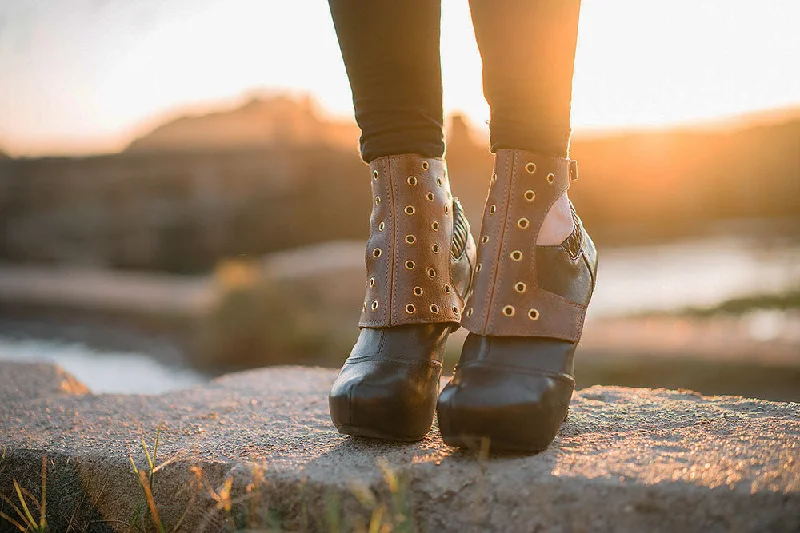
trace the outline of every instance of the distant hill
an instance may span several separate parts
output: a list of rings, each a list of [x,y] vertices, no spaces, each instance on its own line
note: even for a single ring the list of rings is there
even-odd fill
[[[181,117],[163,124],[147,134],[133,141],[125,151],[132,152],[153,152],[286,146],[308,146],[319,145],[356,150],[359,134],[358,127],[351,121],[333,121],[322,118],[310,97],[294,98],[287,96],[275,96],[267,98],[254,98],[239,108],[196,116]]]
[[[14,261],[102,265],[126,268],[189,272],[210,271],[220,258],[250,257],[307,244],[342,239],[365,239],[373,199],[368,183],[369,170],[358,158],[356,124],[326,120],[307,99],[274,98],[254,100],[237,109],[171,121],[133,143],[128,152],[91,157],[16,158],[0,163],[0,259]],[[729,125],[707,124],[696,127],[620,132],[589,136],[577,132],[572,143],[572,157],[579,161],[579,177],[568,193],[598,245],[654,242],[718,232],[729,234],[753,233],[764,239],[777,235],[776,228],[800,231],[800,117],[775,113],[775,119]],[[493,161],[486,142],[462,117],[453,117],[448,126],[447,160],[454,194],[461,200],[477,234]]]
[[[6,159],[10,159],[10,156],[5,153],[1,148],[0,151],[0,160]]]

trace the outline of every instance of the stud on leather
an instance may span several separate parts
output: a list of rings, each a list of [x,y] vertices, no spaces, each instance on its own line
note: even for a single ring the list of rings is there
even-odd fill
[[[518,150],[498,150],[490,189],[485,206],[474,289],[463,314],[462,325],[470,331],[452,379],[443,390],[437,405],[440,431],[448,445],[468,447],[488,438],[491,451],[532,452],[544,450],[552,441],[565,417],[574,386],[573,359],[596,278],[597,258],[593,243],[573,209],[574,231],[562,244],[553,246],[536,246],[537,236],[548,211],[577,178],[577,165],[574,161]]]
[[[358,339],[332,387],[329,398],[331,418],[338,431],[351,435],[399,440],[418,440],[430,430],[438,396],[444,347],[449,334],[458,328],[464,304],[472,289],[475,244],[459,202],[450,193],[444,162],[440,159],[404,154],[383,157],[371,162],[373,203],[366,257],[367,274],[366,295],[359,323],[360,331]]]

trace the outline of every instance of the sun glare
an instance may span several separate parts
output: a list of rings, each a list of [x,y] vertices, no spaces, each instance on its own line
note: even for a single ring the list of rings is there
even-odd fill
[[[255,0],[235,0],[231,2],[170,0],[159,5],[115,2],[91,7],[77,0],[33,4],[20,0],[11,0],[0,5],[0,17],[17,21],[0,39],[0,145],[15,154],[31,154],[117,150],[166,115],[231,106],[257,91],[310,93],[326,113],[345,118],[352,115],[349,88],[326,5],[318,0],[278,3]],[[632,0],[583,0],[573,95],[573,126],[575,130],[664,126],[718,118],[751,111],[800,105],[800,70],[791,66],[800,56],[800,34],[794,26],[800,15],[800,4],[795,0],[750,1],[734,0],[647,2]],[[443,1],[442,45],[445,109],[465,113],[475,125],[484,127],[490,115],[481,90],[481,67],[470,19],[468,1]]]

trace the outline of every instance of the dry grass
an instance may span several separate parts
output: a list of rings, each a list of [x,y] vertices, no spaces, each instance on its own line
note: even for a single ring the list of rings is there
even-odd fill
[[[41,495],[38,499],[30,492],[20,486],[16,479],[12,481],[19,505],[6,495],[0,495],[1,499],[13,510],[16,516],[12,517],[0,511],[0,517],[22,532],[30,532],[43,533],[49,531],[46,516],[47,512],[46,508],[47,496],[46,492],[47,482],[47,457],[42,457]],[[34,516],[32,510],[38,513],[38,521]],[[5,460],[6,453],[5,448],[1,459]]]

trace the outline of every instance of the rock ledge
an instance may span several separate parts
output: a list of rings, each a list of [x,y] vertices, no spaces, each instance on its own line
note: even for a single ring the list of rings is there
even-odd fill
[[[6,451],[0,467],[0,493],[12,498],[14,478],[36,498],[40,497],[42,458],[47,457],[47,519],[52,530],[128,531],[131,525],[154,527],[145,494],[130,462],[147,471],[142,434],[151,453],[156,434],[160,434],[152,498],[166,530],[195,531],[281,528],[285,530],[361,530],[372,520],[430,531],[799,531],[800,520],[800,405],[730,397],[705,397],[686,391],[593,387],[575,394],[568,421],[549,451],[531,457],[486,457],[445,447],[434,428],[425,440],[412,444],[385,443],[340,436],[328,421],[326,393],[336,373],[326,369],[283,367],[227,375],[203,387],[157,396],[93,395],[62,370],[52,366],[0,363],[0,448]],[[12,529],[0,519],[0,531]],[[1,511],[14,516],[7,503]]]

